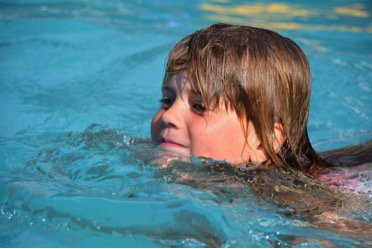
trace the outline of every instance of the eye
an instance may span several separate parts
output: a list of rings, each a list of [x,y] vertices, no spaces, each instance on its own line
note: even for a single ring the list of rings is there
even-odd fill
[[[161,108],[168,109],[173,103],[174,102],[173,99],[167,97],[163,97],[161,100],[160,98]]]
[[[204,103],[200,102],[196,102],[198,103],[194,103],[192,106],[193,109],[198,113],[203,113],[207,110]]]

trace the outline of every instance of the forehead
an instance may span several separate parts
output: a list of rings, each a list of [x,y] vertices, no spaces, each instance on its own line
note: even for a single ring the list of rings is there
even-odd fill
[[[186,90],[190,92],[200,94],[199,86],[198,85],[193,83],[186,70],[181,71],[173,73],[167,73],[163,82],[162,87],[162,91],[175,90],[180,92],[184,90]]]

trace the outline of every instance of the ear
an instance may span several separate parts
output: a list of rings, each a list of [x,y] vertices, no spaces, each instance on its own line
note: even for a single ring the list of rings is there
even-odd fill
[[[280,123],[275,123],[274,125],[273,142],[274,151],[277,153],[279,152],[284,143],[285,139],[285,133],[283,127]]]

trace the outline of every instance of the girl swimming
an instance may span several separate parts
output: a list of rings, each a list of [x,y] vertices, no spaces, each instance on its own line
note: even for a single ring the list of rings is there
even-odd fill
[[[246,26],[240,26],[218,23],[187,36],[175,45],[169,54],[162,86],[161,108],[155,115],[151,124],[152,141],[162,149],[187,157],[205,157],[220,161],[213,166],[213,172],[223,172],[223,180],[242,181],[250,185],[253,192],[262,197],[272,198],[293,215],[299,214],[302,218],[307,217],[311,223],[328,229],[351,233],[371,235],[372,229],[370,224],[347,217],[357,209],[366,209],[371,201],[325,188],[317,179],[311,177],[308,173],[320,172],[320,168],[330,165],[313,149],[308,136],[307,127],[311,90],[311,76],[309,64],[305,55],[298,45],[291,40],[269,30]],[[242,173],[224,165],[221,161],[227,162],[239,168],[245,168]],[[188,181],[196,176],[188,172],[182,180]]]
[[[312,165],[326,164],[318,155],[313,148],[308,137],[307,127],[311,89],[311,76],[309,64],[304,53],[296,43],[270,30],[245,26],[236,26],[219,23],[189,35],[176,44],[169,55],[162,87],[161,107],[154,117],[151,126],[152,141],[163,149],[173,151],[184,156],[197,156],[208,157],[218,160],[225,160],[231,163],[254,162],[263,162],[270,161],[275,164],[301,169],[307,171]]]

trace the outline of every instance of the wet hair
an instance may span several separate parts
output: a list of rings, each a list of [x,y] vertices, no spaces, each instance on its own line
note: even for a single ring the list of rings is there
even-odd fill
[[[169,55],[164,80],[171,74],[186,70],[192,83],[200,92],[206,106],[212,109],[218,108],[222,102],[226,108],[235,111],[243,124],[251,121],[268,157],[274,164],[289,166],[306,170],[312,165],[323,162],[311,145],[307,130],[311,90],[311,76],[309,64],[305,55],[298,45],[288,38],[282,36],[275,32],[265,29],[247,26],[239,26],[217,23],[185,37],[174,46]],[[285,141],[279,152],[274,151],[274,129],[275,123],[281,124],[285,135]],[[247,135],[247,127],[242,127]]]

